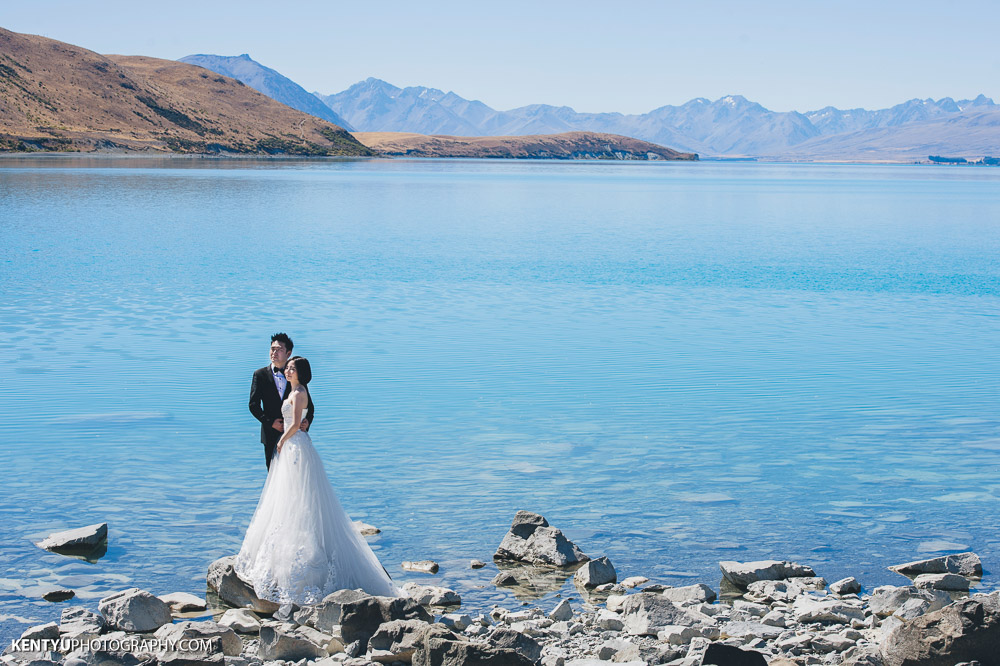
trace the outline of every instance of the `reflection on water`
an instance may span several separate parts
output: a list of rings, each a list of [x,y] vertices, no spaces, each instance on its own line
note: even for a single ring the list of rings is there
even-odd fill
[[[59,607],[39,600],[46,590],[70,586],[84,605],[125,587],[204,594],[207,564],[237,551],[264,480],[263,452],[246,405],[252,369],[265,364],[269,334],[286,329],[314,368],[315,441],[347,512],[382,529],[372,546],[394,579],[453,587],[469,612],[523,599],[551,610],[557,594],[580,594],[561,572],[531,574],[523,591],[493,587],[496,565],[470,570],[469,559],[490,560],[518,508],[540,512],[592,557],[608,555],[621,576],[642,575],[662,584],[718,583],[720,560],[791,559],[810,564],[830,581],[853,574],[866,586],[906,581],[884,567],[940,552],[973,549],[985,560],[984,590],[996,587],[1000,376],[999,171],[986,169],[698,164],[661,165],[419,161],[7,160],[0,160],[0,358],[11,380],[0,403],[0,435],[6,445],[0,505],[0,639],[57,616]],[[32,544],[54,531],[107,521],[108,553],[94,564],[42,551]],[[402,560],[439,561],[434,577],[400,570]]]

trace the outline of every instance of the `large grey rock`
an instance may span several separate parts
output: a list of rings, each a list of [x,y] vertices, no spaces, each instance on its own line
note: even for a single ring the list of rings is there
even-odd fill
[[[784,633],[784,629],[761,622],[747,621],[736,621],[723,624],[719,627],[721,635],[733,637],[747,637],[751,636],[763,638],[774,638]]]
[[[850,624],[852,620],[864,620],[864,614],[860,601],[853,603],[834,598],[819,599],[807,596],[802,596],[795,601],[791,608],[791,612],[796,621],[803,623],[825,623]]]
[[[793,580],[763,580],[749,583],[743,597],[750,601],[767,604],[773,604],[778,602],[787,603],[793,602],[796,598],[805,592],[805,588]]]
[[[497,626],[489,634],[487,640],[491,647],[511,649],[533,662],[537,661],[541,658],[542,646],[532,638],[522,633],[504,626]]]
[[[410,662],[417,648],[423,640],[432,625],[420,620],[396,620],[381,624],[368,642],[368,651],[374,661],[389,663],[395,661]]]
[[[617,573],[611,561],[605,555],[596,559],[589,560],[581,567],[576,572],[574,576],[574,582],[585,587],[595,587],[609,583],[613,583],[617,581]]]
[[[510,648],[497,647],[487,644],[471,642],[441,635],[435,631],[429,631],[413,655],[412,666],[534,666],[535,662]]]
[[[207,583],[218,595],[221,600],[234,607],[240,608],[247,607],[256,612],[269,615],[274,613],[280,608],[279,604],[259,598],[251,586],[238,577],[234,570],[235,556],[227,556],[212,562],[209,566],[207,576]]]
[[[510,529],[503,539],[494,556],[494,560],[510,560],[559,566],[566,566],[590,559],[558,529],[550,526],[546,519],[540,515],[525,511],[517,511]]]
[[[108,527],[106,523],[100,523],[52,534],[37,544],[41,548],[59,553],[77,553],[91,551],[101,546],[107,538],[108,532]]]
[[[983,574],[982,564],[979,556],[972,552],[953,554],[922,560],[915,561],[888,567],[892,571],[911,577],[927,573],[938,574],[949,573],[976,578],[981,578]]]
[[[571,603],[568,599],[562,599],[548,616],[551,619],[555,621],[570,621],[573,617],[573,611]]]
[[[266,624],[261,627],[259,649],[258,654],[260,658],[269,661],[298,661],[302,659],[315,659],[328,656],[328,652],[310,641],[284,629],[282,625],[275,624]]]
[[[239,656],[242,649],[242,644],[240,639],[232,628],[224,626],[213,621],[184,621],[179,623],[165,625],[159,628],[155,634],[156,638],[166,642],[194,639],[207,639],[218,638],[221,644],[222,653],[227,656]]]
[[[834,582],[829,585],[829,591],[834,594],[840,595],[855,594],[860,593],[861,589],[860,583],[853,577],[848,577]]]
[[[913,585],[920,589],[931,589],[949,591],[968,591],[970,587],[969,579],[963,576],[956,574],[944,573],[946,574],[922,574],[917,576],[913,581]]]
[[[716,593],[709,586],[701,583],[687,586],[666,588],[661,594],[665,598],[678,603],[693,601],[705,603],[711,603],[715,601],[717,597]]]
[[[817,576],[812,568],[788,561],[767,560],[763,561],[744,562],[728,561],[720,562],[720,568],[725,579],[740,589],[746,589],[750,583],[762,580],[781,580],[798,577],[812,577]]]
[[[624,623],[618,613],[605,609],[600,609],[594,619],[594,625],[603,630],[610,631],[621,631],[624,627]],[[567,619],[561,622],[568,622]]]
[[[341,609],[340,623],[343,640],[346,645],[358,642],[364,647],[383,623],[399,620],[419,620],[428,623],[432,622],[432,617],[416,601],[407,598],[367,597],[356,601],[344,603]]]
[[[104,598],[99,601],[98,607],[110,627],[126,631],[147,632],[156,630],[161,626],[172,621],[170,609],[168,605],[148,592],[135,588],[130,588]]]
[[[599,658],[604,661],[610,661],[618,663],[642,660],[638,646],[630,641],[621,639],[613,639],[604,642],[599,648],[597,653]]]
[[[881,618],[896,613],[909,599],[921,599],[928,602],[927,612],[942,608],[951,602],[950,596],[946,592],[937,590],[921,590],[914,586],[880,586],[873,590],[868,602],[870,611]]]
[[[697,626],[711,619],[706,616],[700,617],[682,608],[673,602],[659,594],[643,592],[626,597],[622,605],[622,620],[624,630],[630,634],[656,636],[658,631],[665,627],[673,625],[684,626]]]
[[[308,640],[317,646],[331,654],[343,651],[345,647],[339,636],[330,635],[308,626],[303,625],[294,627],[292,633],[298,637]]]
[[[734,646],[712,642],[706,647],[700,663],[703,666],[711,665],[722,666],[767,666],[768,662],[762,653],[751,650],[744,650]]]
[[[32,626],[25,630],[21,635],[19,640],[25,641],[36,640],[53,640],[59,638],[59,626],[54,622],[50,622],[45,624]]]
[[[248,609],[233,609],[227,609],[220,619],[219,624],[224,627],[228,627],[239,633],[251,634],[260,632],[261,622],[258,616]]]
[[[97,636],[107,627],[103,616],[95,613],[81,606],[64,608],[61,613],[59,627],[60,633],[69,638],[85,635]]]
[[[422,605],[444,606],[461,604],[461,597],[451,589],[439,586],[421,585],[412,582],[404,584],[403,589],[413,600]]]
[[[880,647],[881,655],[886,666],[952,666],[960,662],[978,661],[984,665],[998,663],[997,652],[1000,645],[1000,604],[993,595],[962,600],[912,620],[896,628],[885,637]]]
[[[327,595],[320,603],[305,607],[296,612],[294,616],[295,622],[301,625],[307,625],[329,634],[333,627],[340,624],[341,611],[344,604],[373,596],[361,590],[342,589]]]

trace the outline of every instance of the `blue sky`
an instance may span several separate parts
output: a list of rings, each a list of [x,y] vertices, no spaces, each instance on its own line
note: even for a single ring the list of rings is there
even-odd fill
[[[419,85],[442,88],[502,110],[533,103],[568,105],[579,111],[641,113],[666,104],[680,104],[692,98],[740,94],[771,109],[808,111],[825,106],[881,108],[915,97],[1000,97],[1000,52],[995,48],[996,28],[1000,23],[1000,3],[980,1],[933,2],[897,0],[762,2],[639,0],[616,3],[587,1],[419,2],[396,0],[302,2],[185,0],[157,3],[116,0],[34,0],[30,2],[6,2],[0,14],[0,27],[50,37],[104,53],[138,54],[173,59],[194,53],[247,54],[311,90],[331,94],[372,75],[400,86]]]

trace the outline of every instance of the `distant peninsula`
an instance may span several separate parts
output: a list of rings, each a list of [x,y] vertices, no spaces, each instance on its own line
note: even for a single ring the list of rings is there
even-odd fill
[[[391,132],[356,132],[352,135],[366,146],[383,155],[390,156],[453,158],[540,159],[585,160],[667,160],[691,161],[698,160],[698,154],[683,153],[649,142],[613,134],[577,131],[547,135],[468,137]]]

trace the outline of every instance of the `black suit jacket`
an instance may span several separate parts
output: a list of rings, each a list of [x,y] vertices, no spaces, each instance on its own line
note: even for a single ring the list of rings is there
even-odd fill
[[[285,394],[279,396],[270,366],[266,366],[254,371],[249,399],[249,409],[251,413],[261,424],[261,442],[265,447],[266,458],[269,462],[276,444],[282,433],[272,427],[274,420],[283,418],[281,411],[281,407],[284,400],[289,394],[290,384],[286,384]],[[315,411],[311,396],[307,393],[308,420],[310,425],[315,421]]]

